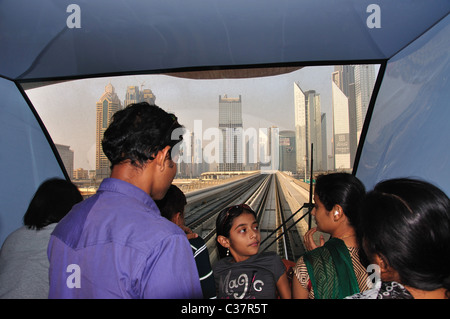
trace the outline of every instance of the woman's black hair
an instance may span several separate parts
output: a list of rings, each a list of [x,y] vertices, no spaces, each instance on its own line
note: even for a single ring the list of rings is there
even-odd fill
[[[53,178],[43,182],[39,187],[33,197],[23,218],[24,223],[28,228],[38,230],[50,224],[59,222],[71,209],[73,205],[82,201],[83,198],[77,187],[72,183],[64,179],[57,178]]]
[[[142,167],[149,160],[153,160],[155,155],[166,146],[171,146],[171,155],[173,156],[173,150],[175,145],[182,141],[182,136],[184,132],[175,115],[167,112],[155,105],[151,105],[146,102],[142,102],[128,105],[125,109],[117,111],[113,116],[112,121],[106,130],[102,142],[103,151],[111,163],[111,168],[115,165],[123,162],[129,159],[131,164],[137,167]]]
[[[321,175],[317,176],[314,192],[318,197],[328,211],[331,211],[336,204],[341,206],[351,225],[354,227],[358,225],[359,217],[359,208],[365,196],[365,187],[359,179],[353,175],[348,173],[330,173],[332,174]]]
[[[216,239],[219,236],[223,236],[229,239],[231,228],[233,224],[234,219],[241,215],[243,212],[253,214],[257,218],[256,214],[248,205],[244,204],[239,205],[234,205],[226,208],[221,211],[218,215],[216,222]],[[215,240],[219,255],[219,259],[225,257],[227,249]]]
[[[376,185],[373,191],[369,192],[363,205],[360,226],[364,241],[364,248],[369,256],[376,254],[382,255],[390,266],[398,272],[402,284],[421,290],[429,291],[441,288],[446,288],[448,298],[450,289],[450,200],[444,192],[430,183],[415,179],[399,178],[381,182]]]

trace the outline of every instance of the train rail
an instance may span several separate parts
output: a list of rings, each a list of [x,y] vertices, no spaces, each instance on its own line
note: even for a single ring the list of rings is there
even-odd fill
[[[277,174],[258,174],[233,183],[210,190],[199,192],[188,197],[187,209],[185,213],[186,225],[195,232],[201,235],[207,244],[212,264],[217,258],[215,238],[216,231],[215,226],[217,215],[224,208],[235,204],[246,203],[256,212],[261,234],[262,245],[260,251],[268,250],[277,252],[282,258],[295,261],[305,252],[298,228],[294,227],[296,223],[293,218],[293,213],[285,197],[283,185],[286,181]]]

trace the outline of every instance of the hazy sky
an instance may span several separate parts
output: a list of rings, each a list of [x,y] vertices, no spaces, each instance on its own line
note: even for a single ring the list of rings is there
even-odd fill
[[[306,67],[288,74],[261,78],[238,79],[200,80],[185,79],[163,75],[144,75],[97,78],[78,80],[33,89],[26,92],[47,128],[55,144],[69,145],[74,152],[74,168],[95,169],[95,139],[96,103],[102,95],[107,84],[111,82],[123,105],[127,86],[142,86],[151,89],[156,97],[156,104],[166,110],[176,114],[181,124],[192,131],[194,120],[202,120],[203,131],[212,127],[218,127],[218,107],[219,95],[227,94],[229,98],[242,96],[242,108],[244,129],[251,127],[258,129],[276,126],[283,130],[294,130],[294,82],[298,82],[303,91],[314,90],[321,95],[321,112],[327,114],[327,136],[331,137],[331,76],[334,66]]]

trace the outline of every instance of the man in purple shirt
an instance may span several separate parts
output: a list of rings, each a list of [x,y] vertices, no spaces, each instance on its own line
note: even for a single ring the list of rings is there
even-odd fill
[[[175,140],[171,138],[181,127],[174,115],[168,113],[156,106],[145,103],[131,104],[126,108],[115,113],[102,141],[103,150],[111,163],[111,178],[104,179],[96,194],[77,205],[59,223],[52,234],[48,249],[50,263],[49,276],[50,285],[49,298],[202,298],[202,292],[196,266],[187,237],[179,227],[162,217],[154,201],[163,198],[176,173],[176,165],[172,158],[175,145],[183,140],[180,134]]]

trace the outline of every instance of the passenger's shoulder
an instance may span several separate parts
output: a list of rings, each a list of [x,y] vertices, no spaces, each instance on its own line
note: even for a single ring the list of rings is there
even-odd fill
[[[218,272],[222,271],[231,267],[233,263],[230,261],[232,261],[232,257],[225,257],[220,259],[212,265],[213,270],[214,272]]]
[[[190,244],[195,247],[198,248],[199,248],[205,245],[205,242],[203,238],[199,236],[198,237],[190,239],[189,240]]]
[[[281,257],[275,252],[263,252],[259,254],[258,255],[257,259],[259,260],[263,260],[271,262],[276,261],[281,261]]]

